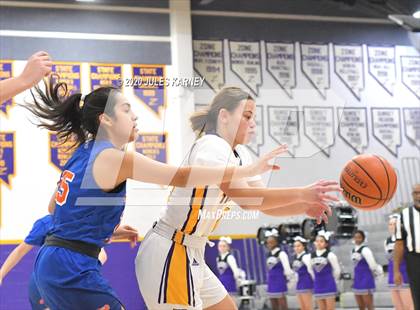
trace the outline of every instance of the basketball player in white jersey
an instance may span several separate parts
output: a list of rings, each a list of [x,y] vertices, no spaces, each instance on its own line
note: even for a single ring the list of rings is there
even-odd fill
[[[204,210],[206,215],[219,214],[218,210],[224,210],[230,198],[245,210],[258,210],[271,215],[293,215],[302,214],[326,220],[331,211],[327,205],[328,201],[334,201],[338,198],[327,193],[341,191],[336,181],[319,181],[309,186],[293,188],[265,188],[261,180],[243,179],[236,182],[224,183],[214,186],[188,188],[174,188],[159,220],[147,234],[140,247],[136,260],[136,273],[141,292],[148,308],[152,310],[167,310],[182,309],[195,310],[202,309],[213,310],[238,309],[219,280],[207,266],[204,259],[204,250],[210,234],[215,228],[221,218],[214,216],[200,216]],[[206,110],[196,112],[191,118],[192,129],[198,133],[198,138],[189,153],[184,164],[193,164],[209,166],[221,165],[232,166],[245,165],[245,157],[241,158],[237,149],[238,145],[248,143],[255,132],[255,100],[247,93],[236,87],[223,88],[216,96]]]

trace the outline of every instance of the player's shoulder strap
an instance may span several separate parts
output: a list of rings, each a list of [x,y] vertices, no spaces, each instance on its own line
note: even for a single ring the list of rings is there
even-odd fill
[[[226,262],[228,258],[231,254],[232,253],[228,253],[222,260],[222,258],[220,254],[217,256],[217,260],[220,262]]]
[[[353,250],[353,254],[355,252],[359,253],[363,252],[361,251],[367,246],[362,245],[364,246],[362,246],[356,251],[354,247]]]

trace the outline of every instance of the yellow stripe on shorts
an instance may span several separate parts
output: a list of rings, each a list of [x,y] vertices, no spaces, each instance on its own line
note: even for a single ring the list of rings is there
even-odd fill
[[[175,243],[174,244],[174,250],[171,257],[169,265],[168,276],[166,290],[166,302],[169,304],[186,305],[186,306],[190,305],[190,292],[188,278],[187,267],[188,269],[187,260],[187,255],[185,246]]]

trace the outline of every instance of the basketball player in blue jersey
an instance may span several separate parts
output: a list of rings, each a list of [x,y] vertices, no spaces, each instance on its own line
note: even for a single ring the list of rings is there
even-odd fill
[[[35,221],[31,230],[22,243],[19,244],[8,256],[0,269],[0,285],[2,284],[3,280],[6,276],[22,259],[28,253],[35,247],[40,247],[45,243],[45,239],[51,228],[52,224],[52,215],[47,215]],[[43,299],[40,294],[38,289],[34,282],[33,275],[32,273],[29,284],[29,299],[33,310],[34,309],[48,309]],[[98,258],[102,266],[107,259],[106,251],[102,248]]]
[[[37,84],[43,78],[51,73],[53,63],[48,53],[44,51],[39,51],[34,54],[28,59],[23,71],[19,76],[6,79],[0,81],[0,103],[12,98],[25,90],[30,88]]]
[[[19,244],[8,256],[0,269],[0,284],[2,284],[3,280],[6,276],[21,260],[21,259],[35,247],[41,247],[44,243],[46,237],[51,228],[52,222],[52,215],[47,215],[35,221],[31,230],[22,243]],[[33,276],[31,275],[29,286],[29,297],[32,309],[48,309],[37,288],[33,281]]]
[[[260,179],[244,178],[231,182],[219,181],[217,185],[213,185],[209,182],[201,187],[174,188],[159,219],[147,234],[141,244],[136,260],[136,272],[141,294],[150,309],[167,310],[180,309],[197,310],[201,309],[214,310],[236,309],[235,303],[215,274],[210,270],[205,261],[205,247],[209,236],[220,222],[223,216],[200,216],[200,214],[220,214],[228,211],[231,205],[236,204],[246,210],[259,210],[268,214],[278,216],[306,214],[319,220],[323,217],[326,221],[330,210],[327,203],[338,198],[327,192],[339,192],[339,187],[335,181],[319,181],[311,185],[292,188],[267,188]],[[256,130],[256,104],[254,99],[246,92],[236,87],[226,87],[216,95],[209,106],[193,114],[190,119],[192,129],[197,135],[197,139],[186,157],[184,165],[195,165],[237,167],[248,164],[253,159],[243,151],[244,146],[250,142]]]
[[[122,304],[114,291],[103,277],[97,259],[101,248],[107,244],[111,236],[125,237],[136,241],[137,231],[118,226],[124,209],[126,191],[125,186],[126,180],[130,178],[138,181],[175,186],[197,186],[219,182],[225,182],[255,175],[278,167],[268,162],[283,151],[281,147],[262,157],[254,164],[242,167],[206,167],[190,166],[180,168],[155,161],[135,152],[128,152],[125,147],[127,143],[135,141],[137,136],[137,118],[126,99],[119,90],[111,87],[101,87],[82,97],[81,93],[68,96],[59,96],[67,93],[67,86],[64,82],[53,85],[52,78],[44,93],[38,86],[33,93],[33,104],[28,103],[24,106],[38,118],[39,126],[57,132],[60,139],[74,138],[76,149],[64,167],[58,186],[50,201],[49,209],[55,209],[51,231],[39,253],[34,268],[34,281],[50,310],[99,309],[123,309]]]

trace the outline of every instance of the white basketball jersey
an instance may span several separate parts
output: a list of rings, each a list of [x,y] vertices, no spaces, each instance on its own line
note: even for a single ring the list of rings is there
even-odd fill
[[[234,202],[229,202],[229,198],[221,191],[217,185],[209,185],[202,187],[188,188],[174,187],[168,199],[168,202],[161,215],[160,219],[171,226],[186,233],[201,236],[208,236],[216,227],[224,212],[226,212]],[[194,144],[185,161],[185,165],[199,165],[213,167],[217,166],[222,167],[245,165],[250,164],[252,160],[251,156],[243,146],[237,147],[234,152],[228,142],[217,135],[209,134],[198,139]],[[252,180],[260,179],[259,175],[257,178],[253,177]],[[222,180],[223,176],[222,174],[219,179]]]

